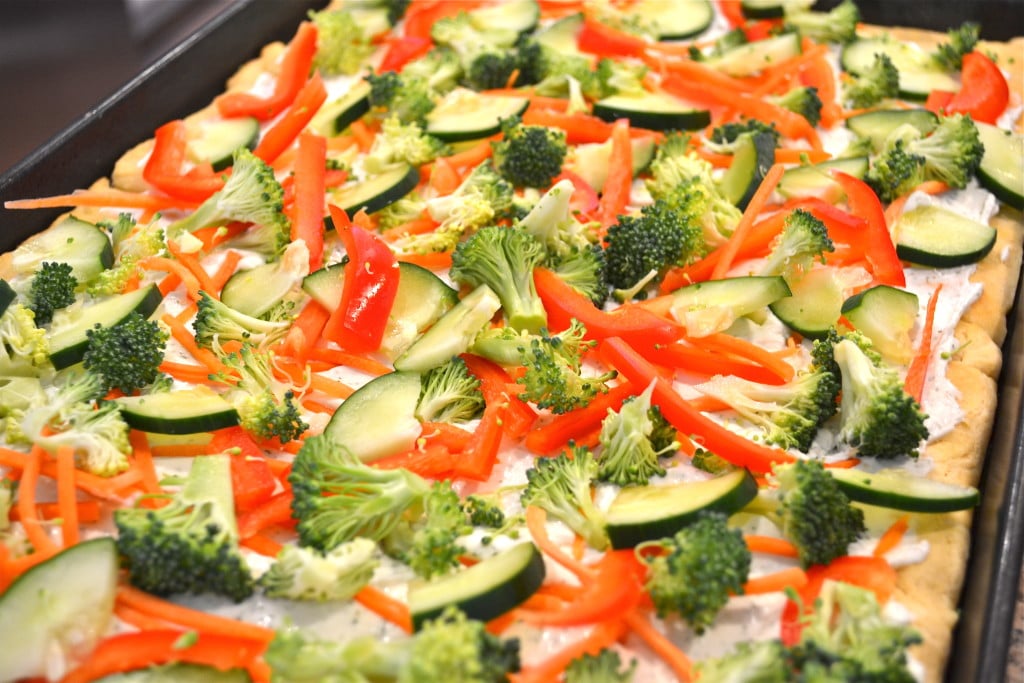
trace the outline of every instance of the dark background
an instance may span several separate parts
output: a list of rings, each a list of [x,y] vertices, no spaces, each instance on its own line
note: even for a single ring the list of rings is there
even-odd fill
[[[0,175],[107,96],[229,4],[233,0],[0,0]],[[987,38],[998,39],[1024,34],[1024,0],[860,0],[858,4],[866,21],[884,25],[912,25],[941,30],[967,19],[980,22]],[[820,0],[818,8],[834,6],[840,0]]]

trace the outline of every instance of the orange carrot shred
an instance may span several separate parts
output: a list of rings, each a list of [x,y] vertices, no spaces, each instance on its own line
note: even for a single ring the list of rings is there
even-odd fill
[[[73,447],[68,446],[62,446],[57,449],[56,460],[57,476],[56,480],[58,504],[60,509],[62,541],[65,548],[77,544],[80,538],[79,529],[78,509],[76,505],[76,493],[74,479],[75,464]]]
[[[627,624],[655,653],[665,661],[680,680],[688,682],[693,680],[694,672],[690,658],[662,633],[652,625],[649,619],[637,610],[634,610],[624,617]]]
[[[39,518],[36,506],[36,487],[46,454],[44,450],[38,446],[33,446],[27,458],[27,462],[21,473],[17,503],[18,510],[23,528],[36,553],[40,553],[47,556],[56,553],[59,549],[57,545],[50,537],[43,523]]]
[[[873,556],[881,558],[892,549],[899,545],[909,527],[909,515],[902,515],[886,530],[880,538],[873,552]]]
[[[207,633],[245,638],[261,642],[269,642],[275,637],[275,630],[257,625],[203,612],[186,607],[161,599],[129,586],[120,586],[117,593],[117,603],[136,609],[143,614],[166,620],[171,623],[191,628],[203,633]]]
[[[912,360],[905,379],[905,391],[919,403],[921,402],[931,354],[934,320],[937,301],[942,287],[941,282],[936,288],[930,298],[926,310],[925,324],[922,329],[920,346],[916,355]]]
[[[790,567],[770,574],[749,579],[744,585],[744,595],[754,595],[768,593],[781,592],[789,588],[798,589],[807,584],[808,578],[805,571],[799,567]]]
[[[732,264],[740,247],[753,226],[755,221],[768,201],[784,171],[784,166],[775,163],[770,169],[762,181],[724,247],[721,257],[713,269],[711,279],[720,279],[725,276]]]

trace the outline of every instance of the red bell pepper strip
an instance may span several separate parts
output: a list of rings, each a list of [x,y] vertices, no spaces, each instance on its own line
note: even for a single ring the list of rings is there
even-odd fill
[[[884,211],[880,201],[872,189],[861,180],[837,170],[832,170],[832,176],[841,187],[846,195],[851,212],[867,221],[867,229],[863,235],[865,255],[875,280],[880,283],[898,287],[905,287],[905,273],[896,251],[895,245],[885,219]]]
[[[969,114],[974,120],[994,124],[1006,108],[1009,100],[1009,88],[1005,78],[996,64],[981,52],[975,51],[964,55],[961,73],[961,90],[955,94],[945,106],[946,114]]]
[[[461,355],[470,373],[481,382],[481,391],[487,404],[503,404],[507,409],[502,428],[512,438],[519,439],[532,429],[537,416],[533,409],[524,401],[508,392],[508,387],[513,381],[503,368],[492,362],[471,354]]]
[[[773,464],[792,462],[795,457],[779,449],[767,447],[749,440],[703,415],[679,395],[668,381],[661,377],[656,368],[621,338],[610,338],[602,341],[599,347],[599,355],[635,385],[645,387],[655,383],[652,399],[654,404],[658,405],[666,419],[683,434],[692,436],[706,448],[737,466],[745,467],[756,473],[770,472]]]
[[[629,57],[638,57],[642,55],[649,45],[648,41],[616,29],[588,17],[577,35],[577,46],[580,51],[604,57],[620,56]]]
[[[309,251],[309,272],[319,269],[323,263],[326,165],[326,141],[323,137],[304,131],[299,137],[299,143],[294,172],[295,184],[295,200],[294,219],[292,227],[292,240],[303,239]]]
[[[266,460],[265,454],[252,438],[240,427],[232,427],[215,431],[209,446],[214,453],[237,449],[230,459],[230,472],[236,510],[240,512],[251,510],[265,503],[273,496],[277,483],[276,479]]]
[[[573,184],[574,192],[572,199],[572,207],[577,210],[589,215],[593,213],[599,207],[600,203],[599,197],[596,191],[587,181],[571,170],[563,169],[561,173],[554,179],[553,185],[564,179],[568,180]]]
[[[329,209],[336,231],[345,246],[349,260],[344,268],[342,298],[338,308],[333,311],[324,331],[326,338],[337,343],[347,350],[356,353],[377,351],[380,345],[397,291],[399,279],[398,263],[393,253],[383,240],[360,227],[353,225],[344,210],[332,204]]]
[[[245,540],[253,537],[270,526],[279,525],[291,526],[298,522],[292,517],[291,506],[294,495],[289,488],[274,495],[261,505],[245,511],[238,515],[239,538]]]
[[[319,73],[316,73],[302,88],[283,117],[266,131],[253,153],[269,164],[278,158],[294,141],[320,108],[326,99],[327,93]]]
[[[538,455],[548,454],[564,446],[571,440],[578,440],[600,426],[610,410],[618,410],[626,399],[639,393],[631,382],[626,381],[611,388],[608,392],[598,395],[585,407],[567,413],[554,416],[551,421],[530,431],[526,436],[524,444],[529,450]]]
[[[391,71],[400,72],[405,64],[423,55],[431,49],[433,45],[430,39],[418,36],[405,36],[389,40],[387,49],[378,69],[380,73]]]
[[[937,114],[942,114],[956,93],[950,91],[940,90],[932,90],[927,97],[924,108]]]
[[[746,22],[746,18],[739,0],[717,0],[717,5],[719,10],[732,28],[737,28],[743,26]]]
[[[454,472],[456,477],[480,481],[484,481],[488,479],[497,461],[503,434],[502,422],[507,411],[506,405],[499,403],[487,403],[478,425],[465,449],[460,455],[454,465]]]
[[[272,95],[266,98],[243,92],[227,93],[217,98],[215,104],[221,115],[227,118],[251,116],[263,121],[274,118],[292,103],[305,83],[310,72],[317,47],[317,30],[314,24],[305,21],[300,26],[296,34],[286,49],[281,61],[279,73]]]
[[[187,140],[187,132],[185,124],[182,120],[174,120],[162,126],[155,131],[153,148],[143,170],[143,177],[146,182],[161,191],[174,197],[199,202],[203,201],[223,187],[224,181],[220,174],[215,174],[208,165],[196,167],[192,172],[183,174],[181,169],[185,159]]]

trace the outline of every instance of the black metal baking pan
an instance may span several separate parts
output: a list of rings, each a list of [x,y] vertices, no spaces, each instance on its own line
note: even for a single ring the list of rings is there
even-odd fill
[[[226,79],[267,42],[289,38],[309,8],[324,4],[313,0],[239,0],[212,21],[0,178],[0,254],[47,226],[61,211],[11,211],[1,208],[4,200],[64,193],[90,185],[97,177],[108,176],[121,152],[150,137],[158,125],[203,107],[223,89]],[[1004,365],[999,383],[999,406],[982,480],[982,502],[975,514],[968,574],[961,601],[961,615],[947,672],[947,681],[998,681],[1004,678],[1024,544],[1024,307],[1015,306],[1010,315],[1010,332],[1004,344]],[[968,20],[981,22],[985,38],[1000,40],[1017,34],[1024,0],[967,0],[927,2],[920,0],[858,1],[866,21],[883,25],[900,25],[942,30]],[[837,4],[838,0],[827,0],[821,7]]]

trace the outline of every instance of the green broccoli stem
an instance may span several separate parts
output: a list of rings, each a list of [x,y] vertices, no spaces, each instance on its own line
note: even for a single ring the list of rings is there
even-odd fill
[[[231,478],[230,456],[225,454],[198,456],[193,459],[188,477],[180,493],[180,500],[185,504],[195,506],[206,505],[219,520],[218,525],[221,531],[234,539],[238,539],[238,528],[234,508],[234,499]]]
[[[169,239],[177,239],[185,233],[192,233],[196,231],[215,224],[223,218],[217,202],[220,192],[213,195],[205,201],[189,215],[171,224],[165,231]]]

